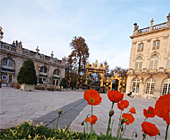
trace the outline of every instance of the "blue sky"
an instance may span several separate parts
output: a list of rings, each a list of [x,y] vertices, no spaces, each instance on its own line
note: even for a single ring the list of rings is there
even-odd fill
[[[89,61],[90,63],[95,62],[96,58],[100,62],[108,61],[111,70],[116,66],[119,66],[123,68],[128,68],[129,62],[131,43],[131,39],[129,38],[133,33],[133,25],[136,21],[141,29],[142,28],[150,26],[150,21],[153,17],[155,25],[161,23],[168,21],[166,17],[170,11],[170,0],[130,0],[0,0],[0,25],[3,29],[4,37],[2,41],[10,43],[14,40],[22,41],[23,47],[35,51],[36,47],[39,46],[40,52],[50,56],[51,52],[54,51],[54,57],[61,59],[65,56],[67,57],[71,51],[70,44],[74,36],[81,36],[85,39],[88,46],[90,54]]]

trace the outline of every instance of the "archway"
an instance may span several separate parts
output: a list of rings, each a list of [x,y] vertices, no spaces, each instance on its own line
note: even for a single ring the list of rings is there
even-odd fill
[[[115,90],[113,91],[118,90],[119,84],[119,80],[118,79],[114,79],[112,82],[112,90]]]
[[[88,63],[86,65],[86,79],[85,83],[86,87],[89,83],[89,81],[88,83],[90,75],[92,79],[93,77],[95,81],[100,81],[100,85],[102,88],[103,84],[103,80],[105,75],[105,70],[106,68],[104,64],[104,66],[100,66],[97,60],[96,61],[96,62],[91,65]]]
[[[100,89],[100,85],[101,77],[98,73],[91,73],[90,75],[89,73],[88,81],[88,85],[90,89],[94,89],[98,91]]]

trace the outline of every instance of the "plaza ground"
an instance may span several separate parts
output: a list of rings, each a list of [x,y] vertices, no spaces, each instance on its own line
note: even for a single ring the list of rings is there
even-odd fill
[[[81,123],[86,117],[90,112],[90,107],[83,99],[84,91],[71,90],[59,91],[54,91],[35,90],[34,92],[22,91],[21,90],[8,87],[2,87],[0,90],[0,129],[4,129],[15,126],[15,125],[24,121],[34,121],[34,123],[38,123],[42,121],[49,127],[55,127],[56,120],[57,116],[57,110],[62,108],[63,112],[59,125],[61,128],[65,125],[70,126],[71,130],[83,132],[83,126],[81,126]],[[142,140],[142,131],[141,124],[144,120],[143,111],[144,107],[146,109],[150,106],[154,107],[156,100],[152,99],[136,98],[138,97],[131,98],[126,96],[123,98],[130,102],[129,107],[123,112],[128,112],[129,108],[135,106],[137,114],[134,115],[135,119],[134,123],[127,126],[126,131],[124,135],[125,138],[132,138],[132,133],[137,131],[138,135],[137,139]],[[94,106],[94,115],[98,116],[98,120],[94,127],[96,133],[106,133],[107,126],[108,120],[108,113],[111,107],[111,103],[108,99],[106,94],[101,94],[102,100],[101,104],[97,106]],[[160,131],[161,136],[156,137],[160,140],[164,139],[166,127],[166,122],[158,117],[147,119],[156,125]],[[116,135],[118,123],[118,119],[120,115],[120,110],[117,109],[117,103],[114,106],[115,113],[113,117],[114,121],[113,125],[112,134]],[[147,139],[155,139],[155,138],[151,138],[147,135]],[[170,140],[170,132],[168,137]]]

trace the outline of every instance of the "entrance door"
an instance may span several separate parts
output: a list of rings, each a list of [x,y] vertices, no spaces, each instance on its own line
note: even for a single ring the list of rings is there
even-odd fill
[[[137,78],[133,79],[132,84],[132,92],[135,93],[139,93],[139,80],[140,79]]]
[[[10,85],[12,82],[12,74],[10,73],[2,73],[1,77],[2,81],[2,85],[5,86],[10,86]]]
[[[53,84],[54,86],[58,86],[58,79],[53,79]]]
[[[112,83],[112,90],[115,90],[113,91],[118,90],[119,80],[115,79],[114,79]]]

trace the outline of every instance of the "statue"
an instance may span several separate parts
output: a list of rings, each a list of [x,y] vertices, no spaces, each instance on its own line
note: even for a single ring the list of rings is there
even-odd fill
[[[134,31],[137,31],[139,27],[138,25],[137,27],[137,23],[134,23]]]

